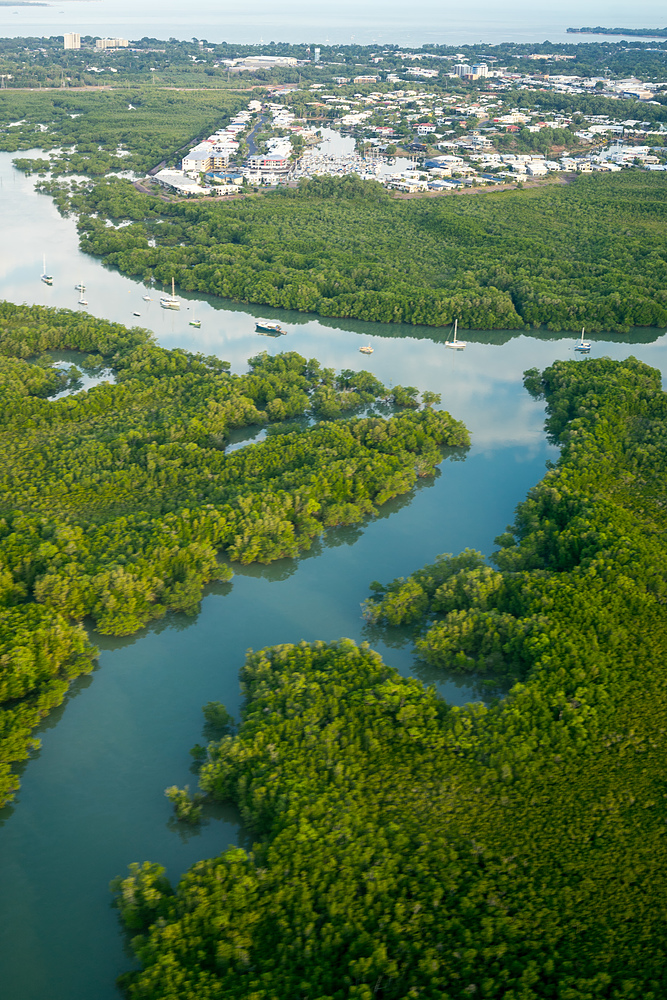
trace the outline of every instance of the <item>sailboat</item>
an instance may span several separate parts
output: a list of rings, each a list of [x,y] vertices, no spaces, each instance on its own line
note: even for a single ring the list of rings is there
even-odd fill
[[[163,296],[160,300],[160,304],[164,309],[180,310],[180,300],[175,297],[174,279],[172,276],[172,292],[171,296]]]
[[[193,306],[193,315],[188,324],[196,328],[201,328],[201,320],[197,320],[194,315],[195,311]]]
[[[82,293],[85,291],[85,287],[87,287],[82,283],[78,283],[80,284],[75,285],[75,290],[76,290]]]
[[[461,341],[457,339],[457,326],[459,320],[455,319],[453,330],[453,339],[445,341],[445,346],[452,349],[463,350],[467,346],[467,342]]]
[[[87,306],[88,302],[82,294],[78,300],[78,304],[82,306]]]
[[[360,347],[359,349],[360,353],[362,353],[368,355],[372,354],[374,349],[373,349],[371,345],[369,344],[370,345]]]
[[[591,348],[591,343],[584,340],[584,336],[585,328],[582,328],[581,337],[580,341],[575,345],[574,350],[583,353],[589,353]]]
[[[48,285],[52,285],[53,281],[53,277],[46,273],[46,268],[45,253],[43,256],[43,272],[41,276],[41,280]]]

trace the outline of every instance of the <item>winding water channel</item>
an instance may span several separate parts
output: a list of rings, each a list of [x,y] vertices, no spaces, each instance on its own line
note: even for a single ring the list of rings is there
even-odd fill
[[[118,1000],[114,978],[133,964],[109,902],[108,881],[134,861],[153,860],[165,864],[172,879],[196,861],[244,839],[235,811],[219,809],[200,830],[186,834],[174,827],[163,791],[168,784],[196,784],[187,750],[201,738],[201,705],[219,699],[234,713],[239,707],[238,671],[247,648],[306,639],[365,638],[359,607],[373,579],[385,580],[411,571],[440,552],[476,547],[488,554],[528,488],[539,480],[553,451],[543,438],[543,406],[530,399],[521,386],[522,370],[572,356],[573,336],[563,339],[480,332],[465,335],[470,347],[460,354],[443,349],[444,334],[430,329],[334,321],[204,299],[183,299],[182,312],[162,312],[158,300],[143,302],[144,287],[79,253],[74,221],[60,217],[49,198],[35,193],[33,181],[12,169],[10,154],[0,154],[0,205],[4,236],[0,248],[0,296],[11,301],[77,307],[74,285],[83,280],[91,314],[131,325],[138,322],[154,331],[162,346],[185,347],[225,357],[238,372],[257,351],[295,350],[333,367],[367,367],[386,383],[410,384],[442,393],[443,405],[470,427],[473,443],[465,461],[444,461],[440,474],[406,497],[387,504],[376,519],[361,527],[332,531],[306,557],[262,567],[238,568],[231,584],[211,586],[196,617],[173,616],[125,641],[94,637],[102,651],[97,671],[75,684],[67,703],[43,726],[41,752],[24,767],[17,803],[0,813],[0,983],[4,1000]],[[667,339],[662,331],[645,330],[594,344],[594,353],[620,358],[633,354],[664,371],[667,367]],[[463,703],[475,695],[467,686],[418,672],[452,702]],[[275,341],[254,334],[254,317],[278,318],[290,335]],[[415,671],[409,647],[388,648],[375,646],[404,675]],[[55,283],[50,288],[39,282],[44,252]],[[201,330],[189,327],[187,306],[202,320]],[[371,358],[357,353],[363,342],[375,347]]]

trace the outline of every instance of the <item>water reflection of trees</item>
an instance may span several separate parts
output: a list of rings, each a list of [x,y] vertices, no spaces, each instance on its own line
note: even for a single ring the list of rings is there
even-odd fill
[[[435,344],[443,344],[450,336],[450,327],[434,327],[406,324],[395,324],[371,322],[347,318],[328,317],[262,305],[243,304],[198,292],[194,294],[183,289],[179,293],[184,301],[205,302],[215,311],[246,315],[251,320],[262,318],[299,328],[315,324],[320,328],[332,330],[343,333],[354,333],[364,337],[377,337],[386,339],[430,341]],[[554,332],[545,326],[510,330],[465,330],[466,342],[495,346],[501,346],[521,337],[547,342],[556,342],[568,338],[568,333],[563,331]],[[664,335],[665,330],[651,327],[636,327],[625,333],[605,332],[587,335],[591,341],[621,344],[653,344]],[[117,271],[115,266],[102,264],[110,270]]]
[[[213,823],[223,823],[234,829],[235,833],[229,838],[234,840],[234,844],[248,850],[252,848],[252,838],[243,825],[241,815],[237,806],[231,803],[221,803],[205,798],[202,803],[202,812],[200,822],[195,824],[179,821],[173,815],[169,817],[165,825],[170,832],[175,833],[184,845],[194,838],[202,835],[203,829]],[[220,845],[223,850],[225,845]]]
[[[403,650],[409,647],[413,657],[409,668],[409,675],[416,678],[426,686],[434,686],[439,689],[446,685],[471,694],[470,700],[479,700],[488,704],[501,697],[505,697],[511,683],[488,676],[457,673],[433,666],[420,659],[414,648],[415,639],[421,634],[419,628],[408,626],[393,626],[366,622],[361,629],[361,638],[373,648],[385,647],[389,649]]]

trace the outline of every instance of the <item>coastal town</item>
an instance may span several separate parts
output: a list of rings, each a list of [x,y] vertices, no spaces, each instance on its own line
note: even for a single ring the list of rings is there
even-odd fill
[[[623,80],[565,74],[564,56],[554,56],[548,73],[544,55],[534,54],[541,71],[522,75],[488,63],[453,63],[443,82],[442,68],[432,68],[422,54],[413,54],[403,73],[363,74],[352,78],[334,77],[327,83],[271,85],[217,131],[195,144],[176,165],[155,170],[152,181],[182,196],[230,196],[247,189],[297,184],[301,178],[355,174],[401,192],[447,192],[473,186],[510,185],[563,172],[612,172],[631,167],[653,170],[667,170],[667,127],[648,112],[665,85],[632,77]],[[250,72],[297,62],[287,58],[260,56],[234,61],[229,70]],[[588,98],[592,113],[556,109],[571,96]],[[627,116],[628,101],[641,110],[646,107],[646,119]],[[619,114],[609,114],[610,100],[618,103]],[[601,99],[607,113],[596,113],[596,99]],[[438,76],[438,90],[423,82]]]

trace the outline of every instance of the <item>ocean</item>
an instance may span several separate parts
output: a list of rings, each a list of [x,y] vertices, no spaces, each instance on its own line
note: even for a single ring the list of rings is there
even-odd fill
[[[594,40],[597,36],[567,36],[566,27],[592,26],[661,27],[667,22],[664,4],[655,0],[643,0],[630,6],[617,0],[578,3],[570,0],[557,4],[539,4],[525,0],[511,0],[503,5],[485,0],[472,0],[465,4],[427,0],[413,0],[412,4],[374,0],[361,4],[346,0],[312,3],[305,0],[285,0],[281,3],[258,0],[248,8],[213,3],[194,8],[173,0],[70,0],[46,2],[39,6],[0,6],[0,36],[52,36],[67,32],[138,39],[144,37],[188,39],[194,37],[214,42],[258,43],[276,41],[342,44],[396,43],[405,46],[418,46],[425,43],[462,44],[484,43]]]

